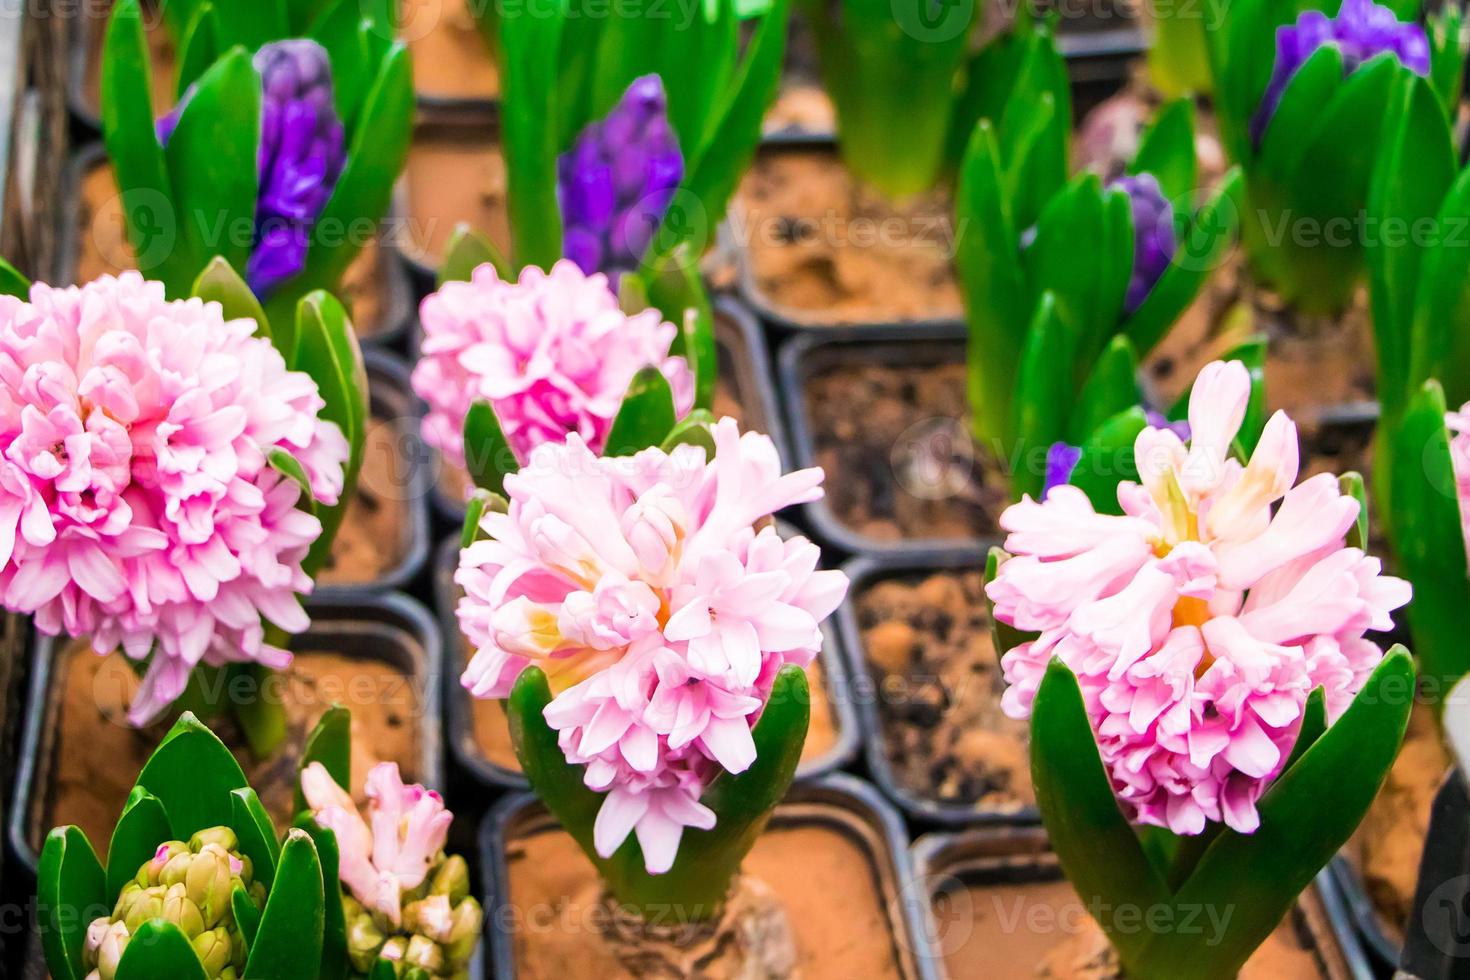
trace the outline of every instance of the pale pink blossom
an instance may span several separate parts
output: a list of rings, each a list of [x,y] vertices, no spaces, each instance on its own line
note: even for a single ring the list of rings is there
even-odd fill
[[[313,588],[300,563],[322,531],[318,519],[298,506],[302,491],[268,464],[269,453],[282,450],[302,463],[315,498],[330,505],[342,491],[348,446],[339,428],[319,416],[324,404],[310,376],[287,370],[283,358],[250,320],[224,320],[220,305],[194,300],[168,302],[162,285],[126,272],[73,289],[34,285],[28,300],[0,297],[0,592],[6,609],[32,615],[39,630],[51,635],[89,636],[99,654],[121,648],[132,660],[152,659],[129,715],[134,724],[149,721],[178,697],[195,665],[254,660],[276,668],[289,663],[288,653],[264,642],[263,619],[291,633],[304,630],[308,622],[296,596]]]
[[[1470,551],[1470,401],[1457,412],[1446,413],[1446,423],[1451,435],[1450,442],[1450,451],[1458,498],[1462,525],[1468,551]]]
[[[822,473],[816,468],[783,475],[772,441],[725,419],[714,425],[715,458],[701,448],[651,449],[627,459],[599,459],[579,435],[534,449],[527,467],[506,479],[509,513],[486,513],[481,526],[487,537],[464,550],[456,580],[466,591],[458,610],[460,626],[478,649],[462,681],[477,698],[505,698],[519,673],[532,664],[545,671],[555,697],[544,713],[570,763],[585,765],[585,783],[606,795],[595,824],[598,852],[609,857],[631,833],[637,835],[648,872],[661,874],[673,864],[684,827],[710,828],[716,816],[698,800],[720,772],[742,773],[756,758],[752,729],[782,665],[807,666],[821,648],[820,622],[839,605],[848,584],[842,572],[817,570],[819,550],[804,538],[781,539],[773,527],[756,525],[785,506],[819,498]]]
[[[1003,707],[1012,717],[1027,718],[1047,664],[1056,656],[1076,674],[1113,787],[1131,818],[1183,834],[1199,834],[1211,820],[1248,833],[1258,827],[1257,801],[1290,755],[1312,690],[1323,688],[1329,720],[1338,718],[1383,655],[1363,634],[1391,627],[1390,613],[1410,599],[1408,583],[1382,574],[1379,561],[1345,544],[1360,507],[1327,473],[1295,485],[1298,467],[1296,426],[1280,411],[1270,419],[1252,457],[1243,465],[1229,454],[1250,398],[1250,378],[1242,364],[1216,362],[1203,369],[1190,398],[1190,442],[1166,428],[1145,428],[1134,445],[1141,480],[1118,485],[1122,516],[1097,514],[1081,489],[1056,486],[1041,504],[1026,497],[1002,515],[1010,558],[987,588],[999,620],[1039,636],[1005,654]]]
[[[403,895],[419,888],[442,852],[453,816],[445,807],[441,795],[416,784],[403,784],[397,764],[381,762],[370,771],[365,785],[369,801],[366,821],[344,789],[339,786],[321,763],[312,763],[301,772],[302,793],[318,825],[335,833],[339,852],[339,877],[353,897],[397,926],[401,923]]]
[[[630,316],[623,313],[602,274],[586,275],[573,263],[562,259],[548,273],[528,266],[514,283],[502,280],[489,263],[474,270],[471,281],[446,283],[420,306],[423,338],[412,380],[414,390],[429,406],[423,426],[424,438],[457,466],[464,467],[463,425],[471,405],[488,400],[519,463],[525,464],[533,447],[575,434],[599,453],[636,373],[644,367],[656,366],[670,381],[680,417],[693,408],[694,378],[685,359],[668,355],[679,330],[652,309]]]

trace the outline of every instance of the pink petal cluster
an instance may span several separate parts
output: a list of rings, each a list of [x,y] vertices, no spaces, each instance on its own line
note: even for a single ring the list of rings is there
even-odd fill
[[[842,572],[817,570],[819,549],[804,538],[782,539],[773,528],[755,526],[782,507],[820,498],[821,469],[782,474],[776,449],[764,434],[740,434],[734,420],[724,419],[714,426],[715,456],[693,446],[648,450],[626,459],[598,459],[579,435],[534,449],[528,466],[506,480],[510,512],[484,515],[484,539],[464,550],[456,579],[466,592],[458,610],[461,627],[478,649],[462,681],[477,698],[505,698],[522,669],[534,664],[546,672],[555,697],[544,713],[570,763],[586,765],[585,784],[606,794],[594,828],[597,851],[608,857],[635,831],[650,874],[670,869],[685,827],[711,828],[716,816],[698,800],[719,772],[741,773],[756,759],[752,728],[781,666],[806,666],[821,649],[819,623],[839,605],[848,585]]]
[[[1446,422],[1451,434],[1450,451],[1467,551],[1470,551],[1470,401],[1457,412],[1446,413]]]
[[[1057,486],[1042,504],[1028,498],[1008,509],[1001,520],[1012,555],[987,590],[999,620],[1039,636],[1004,655],[1005,709],[1012,717],[1026,718],[1049,661],[1056,656],[1077,675],[1101,752],[1119,798],[1134,820],[1196,835],[1212,820],[1251,833],[1259,824],[1256,802],[1290,755],[1312,690],[1323,687],[1330,721],[1343,711],[1383,654],[1363,633],[1391,627],[1390,612],[1410,600],[1409,584],[1382,574],[1379,561],[1344,543],[1360,508],[1329,473],[1298,484],[1297,428],[1282,412],[1272,417],[1247,465],[1228,455],[1250,397],[1250,379],[1242,364],[1215,362],[1201,371],[1189,404],[1190,442],[1167,429],[1149,427],[1134,446],[1142,482],[1119,484],[1123,516],[1099,515],[1077,487]]]
[[[301,771],[302,792],[318,826],[334,831],[340,855],[339,878],[362,905],[385,916],[395,927],[401,923],[403,895],[420,887],[442,851],[453,819],[439,794],[416,784],[403,784],[397,763],[380,763],[370,771],[365,785],[369,803],[366,821],[347,792],[339,786],[319,761]]]
[[[532,266],[523,270],[517,283],[502,280],[488,263],[475,270],[469,282],[449,282],[422,303],[423,340],[411,383],[429,409],[423,425],[425,440],[460,467],[464,466],[463,423],[474,401],[490,402],[517,461],[524,464],[535,446],[575,434],[599,453],[632,381],[642,367],[657,366],[670,381],[681,418],[694,402],[694,379],[685,359],[668,355],[679,330],[651,309],[630,317],[623,313],[602,274],[587,276],[573,263],[563,259],[548,274]]]
[[[270,341],[254,337],[253,320],[224,320],[220,305],[196,300],[168,302],[162,286],[129,272],[75,288],[33,287],[29,301],[0,296],[0,594],[7,609],[28,614],[46,634],[88,635],[99,653],[121,648],[134,660],[153,657],[129,717],[143,724],[177,698],[196,664],[251,660],[282,667],[290,655],[265,643],[261,617],[292,633],[308,626],[296,595],[312,589],[300,563],[322,530],[317,518],[297,507],[300,488],[268,466],[268,453],[282,449],[303,463],[315,498],[332,504],[342,492],[348,444],[338,428],[317,415],[324,404],[310,376],[289,370]]]

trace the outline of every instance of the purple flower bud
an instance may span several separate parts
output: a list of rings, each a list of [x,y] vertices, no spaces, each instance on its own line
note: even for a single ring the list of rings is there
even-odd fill
[[[335,108],[330,61],[324,48],[313,40],[295,39],[268,43],[255,54],[253,63],[262,80],[261,127],[258,154],[259,187],[255,215],[255,242],[246,270],[247,283],[262,298],[304,269],[309,243],[309,230],[329,200],[346,162],[345,132]],[[191,86],[177,106],[156,123],[159,141],[166,146],[195,91]]]
[[[1148,408],[1145,413],[1147,426],[1157,429],[1164,429],[1172,431],[1183,441],[1188,442],[1191,437],[1190,425],[1187,419],[1171,422],[1164,414]]]
[[[1299,68],[1324,44],[1334,44],[1341,53],[1345,73],[1350,74],[1376,55],[1387,52],[1416,74],[1427,77],[1429,73],[1429,47],[1425,30],[1418,24],[1399,21],[1391,9],[1368,0],[1343,0],[1338,16],[1333,19],[1316,10],[1301,13],[1294,25],[1279,26],[1276,33],[1277,55],[1269,84],[1250,126],[1251,138],[1259,143],[1291,79]]]
[[[1134,233],[1134,251],[1133,264],[1125,299],[1125,313],[1130,315],[1136,312],[1171,262],[1177,248],[1172,205],[1165,199],[1155,176],[1146,173],[1118,178],[1109,187],[1126,192],[1130,201]]]
[[[1054,487],[1068,484],[1075,469],[1081,458],[1081,449],[1062,442],[1057,442],[1050,447],[1047,452],[1045,479],[1041,497],[1043,501]]]
[[[614,289],[618,274],[636,269],[663,218],[684,175],[684,161],[668,119],[666,96],[660,76],[653,74],[636,79],[605,118],[588,124],[558,161],[558,198],[564,225],[564,254],[588,274],[606,272]]]

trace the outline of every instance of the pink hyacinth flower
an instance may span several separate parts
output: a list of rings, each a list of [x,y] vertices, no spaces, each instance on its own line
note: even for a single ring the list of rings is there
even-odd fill
[[[719,773],[745,771],[756,758],[752,728],[783,665],[807,666],[821,648],[820,623],[844,597],[848,583],[842,572],[817,570],[819,550],[804,538],[782,539],[772,527],[755,526],[780,508],[819,498],[822,473],[816,468],[784,475],[769,437],[740,431],[731,418],[714,426],[715,456],[695,446],[647,450],[629,459],[599,459],[580,435],[533,450],[528,466],[506,479],[509,513],[486,513],[481,526],[487,537],[464,550],[456,580],[466,592],[457,610],[461,627],[477,648],[462,681],[476,698],[507,698],[519,673],[533,664],[545,671],[555,696],[544,714],[569,762],[585,766],[585,785],[606,794],[594,828],[597,851],[607,857],[635,833],[649,873],[663,873],[673,865],[684,828],[709,829],[716,816],[698,801]]]
[[[465,466],[463,422],[474,401],[488,400],[519,463],[524,464],[535,447],[546,442],[559,443],[573,433],[599,453],[636,373],[644,367],[655,366],[670,380],[680,418],[694,406],[694,379],[685,358],[668,356],[679,329],[651,309],[630,317],[623,313],[602,274],[586,275],[573,263],[563,259],[548,272],[526,267],[517,282],[502,281],[489,263],[475,270],[470,281],[447,283],[422,303],[423,342],[411,382],[429,408],[423,426],[424,439],[459,467]]]
[[[1457,412],[1447,413],[1446,422],[1451,434],[1450,451],[1467,551],[1470,551],[1470,401]]]
[[[301,773],[302,792],[317,824],[335,833],[339,852],[339,877],[350,893],[367,907],[381,913],[395,926],[400,925],[404,894],[418,889],[444,846],[453,816],[445,807],[441,795],[416,784],[403,784],[397,764],[380,762],[367,777],[368,815],[365,820],[345,790],[337,784],[321,763],[313,763]]]
[[[248,319],[225,321],[219,303],[165,300],[164,287],[131,272],[67,290],[36,284],[28,300],[0,297],[0,595],[7,610],[33,615],[37,628],[50,635],[88,636],[99,654],[121,648],[132,660],[152,659],[128,716],[135,725],[150,721],[180,695],[193,668],[202,662],[257,661],[274,668],[289,664],[289,653],[265,643],[262,618],[291,633],[309,624],[296,596],[313,588],[300,563],[322,531],[318,519],[298,506],[302,491],[268,465],[269,454],[280,449],[302,462],[315,498],[334,504],[343,488],[348,445],[339,428],[319,416],[324,404],[310,376],[288,370],[281,355]]]
[[[1005,654],[1003,707],[1012,717],[1027,718],[1047,664],[1056,656],[1076,674],[1112,785],[1128,814],[1137,821],[1192,835],[1214,820],[1247,834],[1259,826],[1256,802],[1280,771],[1295,741],[1311,691],[1323,688],[1330,721],[1339,717],[1383,655],[1364,633],[1391,627],[1390,613],[1411,598],[1408,583],[1382,574],[1379,561],[1345,544],[1360,507],[1328,473],[1295,485],[1298,467],[1297,430],[1283,412],[1270,418],[1252,458],[1244,465],[1228,455],[1250,397],[1250,378],[1242,364],[1215,362],[1203,369],[1190,396],[1190,441],[1165,428],[1148,427],[1135,442],[1141,482],[1118,485],[1122,516],[1097,514],[1081,489],[1059,485],[1040,503],[1027,498],[1007,510],[1001,520],[1012,555],[986,589],[1000,621],[1040,635]]]

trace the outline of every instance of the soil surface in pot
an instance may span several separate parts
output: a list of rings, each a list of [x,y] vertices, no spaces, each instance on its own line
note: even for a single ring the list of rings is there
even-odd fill
[[[902,975],[894,951],[899,942],[889,927],[888,900],[876,885],[871,855],[845,834],[828,826],[814,825],[776,826],[763,833],[744,863],[743,872],[766,883],[786,905],[799,949],[798,971],[803,980],[898,980]],[[596,929],[599,891],[592,865],[568,835],[559,830],[543,832],[508,843],[510,900],[514,911],[517,980],[633,980],[611,955]]]
[[[88,282],[104,274],[113,274],[136,267],[135,254],[127,236],[119,194],[110,164],[103,162],[84,173],[81,183],[77,233],[78,251],[74,273],[78,282]],[[349,309],[356,334],[363,339],[397,325],[386,320],[390,314],[382,263],[394,259],[381,251],[375,238],[366,244],[346,270],[336,295]]]
[[[1195,302],[1146,361],[1145,370],[1155,386],[1160,404],[1171,405],[1187,391],[1201,368],[1259,332],[1269,337],[1265,368],[1267,410],[1283,409],[1298,421],[1322,408],[1370,401],[1376,391],[1374,346],[1365,290],[1360,290],[1349,310],[1335,319],[1292,316],[1274,297],[1251,284],[1242,251],[1237,250],[1211,278]]]
[[[506,197],[507,179],[504,160],[492,125],[483,122],[473,125],[424,126],[416,131],[400,184],[401,210],[408,218],[407,239],[400,244],[407,257],[426,267],[437,268],[456,226],[462,222],[489,236],[501,249],[508,251],[510,236]]]
[[[866,662],[877,687],[883,744],[900,787],[922,798],[953,804],[967,804],[989,811],[1013,811],[1035,803],[1030,774],[1026,723],[1005,717],[999,703],[1004,684],[993,644],[979,570],[889,579],[873,583],[857,595],[855,602]]]
[[[928,192],[904,203],[894,203],[861,184],[845,169],[833,149],[764,149],[744,178],[730,211],[730,229],[738,246],[742,248],[757,292],[780,314],[810,325],[921,320],[963,316],[959,291],[952,269],[952,202],[947,191]]]
[[[826,485],[826,504],[840,522],[863,536],[886,542],[920,538],[965,539],[997,532],[996,520],[1008,502],[1006,483],[993,462],[979,454],[970,435],[966,369],[962,362],[922,365],[884,364],[877,359],[815,371],[806,381],[804,396],[817,464],[835,476]]]
[[[472,727],[476,746],[484,758],[503,769],[513,772],[521,772],[510,736],[507,715],[500,701],[471,698]],[[834,747],[839,733],[821,661],[816,659],[808,669],[811,700],[811,714],[808,732],[802,753],[802,762],[806,763],[822,757]],[[466,637],[457,633],[464,664],[468,663],[475,651]],[[457,691],[455,696],[469,696]]]
[[[1383,786],[1346,851],[1361,875],[1367,892],[1387,935],[1396,943],[1401,944],[1412,909],[1432,804],[1450,765],[1430,708],[1416,702],[1404,745]]]
[[[372,583],[403,562],[407,547],[407,528],[410,518],[412,484],[409,461],[401,454],[401,421],[375,418],[370,421],[357,488],[332,546],[332,551],[320,577],[321,583],[332,585],[360,585]]]
[[[421,99],[490,100],[499,95],[498,74],[471,10],[480,10],[493,0],[401,0],[402,23],[398,34],[407,41],[412,55],[415,92]]]
[[[353,792],[364,803],[363,784],[371,767],[381,761],[397,762],[406,779],[418,778],[417,699],[410,676],[381,661],[349,658],[329,650],[305,650],[298,652],[291,666],[281,674],[290,733],[284,750],[263,763],[253,759],[231,717],[223,715],[210,724],[233,751],[278,828],[290,826],[299,757],[311,728],[333,702],[348,705],[352,711]],[[79,643],[62,654],[56,668],[62,686],[50,784],[37,789],[43,799],[44,827],[76,823],[102,855],[137,774],[169,729],[166,723],[135,730],[126,724],[126,710],[140,680],[121,653],[101,658]]]
[[[1115,980],[1119,977],[1104,934],[1087,915],[1070,884],[1065,881],[970,886],[937,895],[934,905],[947,980],[983,977],[987,980]],[[1293,914],[1272,934],[1241,971],[1239,980],[1319,980],[1327,975],[1318,963],[1309,935]]]

